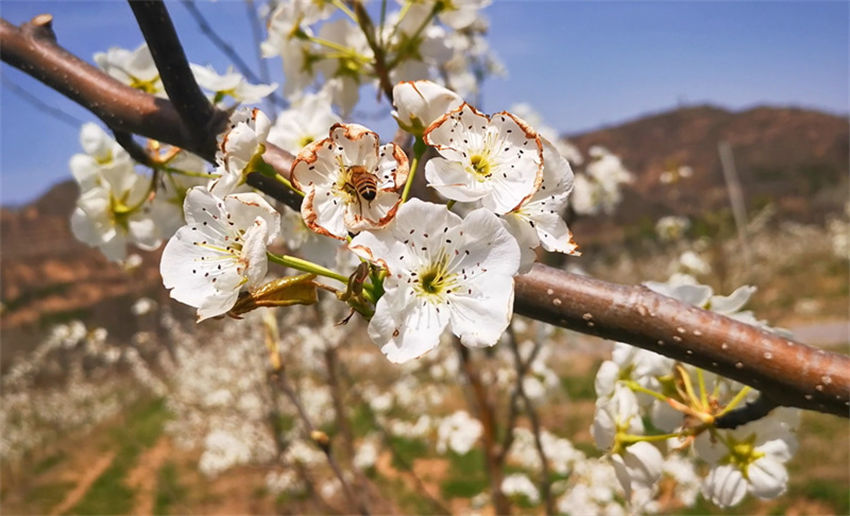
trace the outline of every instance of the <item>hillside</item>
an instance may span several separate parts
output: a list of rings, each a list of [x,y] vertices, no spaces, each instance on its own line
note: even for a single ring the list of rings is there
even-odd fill
[[[728,216],[728,201],[717,152],[718,141],[730,142],[751,213],[771,202],[778,211],[777,219],[822,224],[826,215],[840,210],[847,198],[848,144],[850,137],[847,120],[833,115],[796,109],[760,108],[737,113],[706,106],[684,108],[635,120],[618,126],[570,137],[585,153],[591,145],[602,145],[621,156],[625,166],[635,174],[636,181],[626,189],[625,201],[613,218],[597,217],[572,224],[578,240],[586,251],[605,243],[616,244],[650,232],[658,217],[671,214],[689,214],[707,232],[715,231]],[[158,273],[158,253],[142,253],[144,264],[130,273],[107,261],[99,252],[76,241],[70,233],[69,218],[77,196],[77,186],[69,180],[54,187],[39,200],[15,210],[0,209],[0,260],[3,312],[0,322],[5,353],[23,346],[50,324],[71,318],[92,316],[101,322],[129,320],[129,306],[140,294],[166,300]],[[683,165],[693,167],[693,176],[668,186],[658,180],[663,171]],[[113,323],[117,335],[130,335],[135,329]]]
[[[709,105],[683,108],[645,117],[616,126],[569,137],[585,153],[591,145],[600,145],[619,155],[625,166],[635,174],[636,181],[626,190],[623,203],[614,216],[580,221],[575,228],[578,239],[588,245],[620,239],[634,225],[651,226],[660,216],[672,214],[687,215],[699,222],[716,225],[718,217],[732,217],[728,212],[729,203],[718,152],[718,144],[724,140],[731,146],[749,212],[753,213],[770,204],[776,209],[777,219],[822,224],[826,214],[840,210],[848,198],[848,161],[850,126],[846,118],[824,113],[799,109],[762,107],[736,113]],[[671,184],[663,184],[660,179],[662,172],[687,165],[693,169],[693,176]]]

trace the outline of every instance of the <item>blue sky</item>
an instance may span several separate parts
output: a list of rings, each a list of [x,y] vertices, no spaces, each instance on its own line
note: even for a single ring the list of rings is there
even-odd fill
[[[850,13],[847,2],[598,2],[497,0],[485,11],[491,22],[490,43],[506,65],[509,76],[490,80],[483,89],[483,110],[500,111],[519,101],[528,102],[543,114],[547,123],[568,134],[616,123],[683,104],[709,103],[737,110],[756,105],[793,105],[843,114],[848,113],[848,24]],[[70,156],[80,151],[77,126],[59,121],[29,105],[14,90],[13,84],[80,121],[95,120],[91,114],[4,63],[0,100],[0,203],[7,205],[30,201],[60,180],[70,177],[67,165]],[[48,2],[3,0],[0,6],[2,17],[17,25],[44,11],[52,13],[59,43],[86,60],[111,46],[134,48],[143,41],[126,2]],[[244,3],[238,0],[199,5],[214,26],[252,66],[257,63]],[[169,8],[191,61],[225,70],[228,60],[205,39],[183,5],[169,1]],[[364,121],[386,136],[391,135],[392,123]],[[279,80],[280,61],[268,61]]]

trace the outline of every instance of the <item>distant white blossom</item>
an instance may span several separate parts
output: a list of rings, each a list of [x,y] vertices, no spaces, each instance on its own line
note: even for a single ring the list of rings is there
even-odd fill
[[[444,454],[448,449],[460,455],[468,453],[476,443],[482,434],[483,428],[481,424],[477,419],[470,417],[467,412],[462,410],[456,412],[442,420],[437,429],[437,444],[436,446],[438,453]]]
[[[251,84],[240,74],[230,69],[223,75],[219,75],[211,65],[205,67],[195,64],[190,64],[191,70],[199,86],[204,89],[213,92],[213,102],[217,104],[227,95],[239,102],[250,104],[258,102],[273,92],[277,87],[277,83],[267,84]]]

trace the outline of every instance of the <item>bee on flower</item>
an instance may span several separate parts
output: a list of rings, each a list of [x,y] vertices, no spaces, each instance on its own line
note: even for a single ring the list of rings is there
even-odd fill
[[[398,145],[391,143],[380,146],[377,134],[360,125],[336,123],[331,127],[329,137],[310,144],[301,151],[292,164],[292,184],[305,194],[300,212],[307,226],[317,233],[343,240],[351,233],[384,227],[392,220],[401,203],[401,196],[396,192],[406,181],[409,169],[407,157]]]

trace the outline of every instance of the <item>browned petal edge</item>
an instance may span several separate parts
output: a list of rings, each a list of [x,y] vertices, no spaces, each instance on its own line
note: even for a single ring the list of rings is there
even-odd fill
[[[381,189],[384,191],[396,191],[403,187],[409,174],[409,161],[407,156],[401,147],[393,142],[391,142],[381,147],[392,146],[392,156],[395,160],[397,164],[393,177],[393,188]]]
[[[387,270],[388,274],[392,274],[386,262],[382,258],[377,258],[373,255],[372,251],[369,247],[358,245],[352,246],[350,242],[346,247],[357,255],[360,256],[354,249],[362,250],[363,254],[368,256],[367,260],[372,263],[377,265]]]
[[[245,123],[256,120],[256,112],[260,110],[257,108],[253,108],[249,116],[245,116],[242,111],[238,111],[235,113],[238,117],[231,117],[228,125],[226,131],[225,131],[219,135],[219,151],[222,155],[221,160],[226,152],[226,145],[231,131],[240,123]]]
[[[441,149],[452,148],[449,146],[435,144],[429,141],[430,133],[456,113],[459,113],[466,107],[472,111],[474,115],[482,117],[489,123],[491,117],[479,111],[473,106],[464,101],[460,106],[446,113],[429,125],[427,129],[423,133],[423,140],[426,144],[439,150]]]
[[[350,231],[357,232],[374,229],[381,229],[391,222],[395,216],[397,211],[401,205],[401,198],[396,192],[386,192],[385,195],[394,195],[398,196],[398,200],[382,219],[375,221],[371,219],[351,212],[352,221],[349,225],[349,212],[345,212],[345,221]],[[384,193],[384,190],[379,191]]]
[[[394,89],[399,86],[403,84],[409,84],[421,97],[422,95],[417,88],[415,83],[419,81],[412,81],[408,80],[406,81],[401,81],[397,82],[394,86]],[[396,102],[395,93],[393,96],[393,100],[392,104],[394,109],[398,111],[398,107],[396,106]]]
[[[329,135],[332,140],[337,129],[343,129],[343,137],[350,141],[355,142],[369,135],[374,136],[374,147],[375,153],[377,156],[379,144],[379,138],[378,134],[362,125],[354,123],[350,124],[342,123],[336,123],[330,128]]]
[[[543,147],[540,137],[537,132],[533,129],[523,120],[510,112],[504,111],[494,114],[490,117],[505,116],[511,118],[524,133],[526,137],[534,140],[537,146],[538,151],[539,163],[533,190],[526,196],[515,206],[509,212],[517,210],[531,198],[537,191],[542,183],[544,162],[543,157]]]
[[[292,162],[290,170],[290,180],[295,187],[300,191],[305,192],[305,186],[298,179],[296,172],[296,168],[298,164],[303,162],[308,166],[318,160],[317,151],[318,149],[328,143],[332,143],[330,137],[323,139],[312,142],[303,148]]]
[[[318,234],[334,238],[340,240],[346,240],[345,236],[340,237],[331,233],[325,228],[316,222],[318,214],[314,208],[315,188],[311,187],[305,191],[305,196],[301,206],[301,214],[306,226],[311,230]]]
[[[568,228],[568,245],[570,249],[564,253],[574,256],[581,256],[582,254],[579,249],[579,245],[575,242],[573,232]]]

